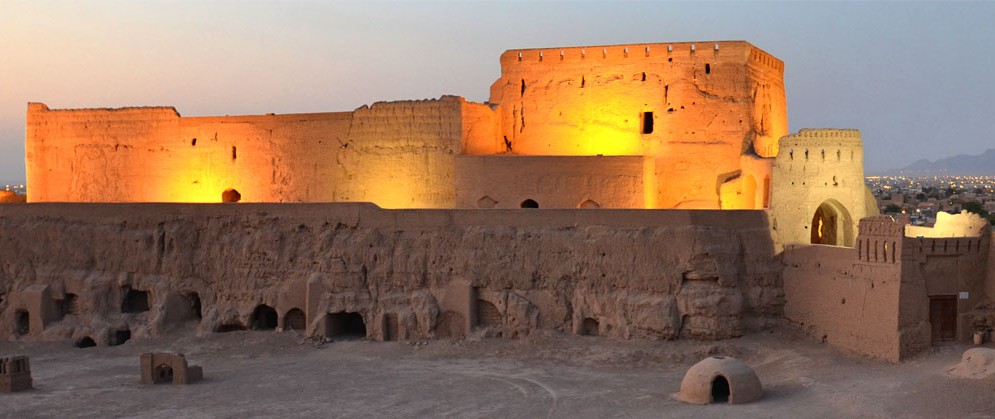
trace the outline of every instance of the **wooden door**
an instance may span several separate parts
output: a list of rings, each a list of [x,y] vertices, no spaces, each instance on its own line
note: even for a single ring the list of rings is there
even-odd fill
[[[957,301],[957,296],[936,296],[930,298],[930,321],[932,328],[932,342],[947,341],[952,341],[956,339]]]

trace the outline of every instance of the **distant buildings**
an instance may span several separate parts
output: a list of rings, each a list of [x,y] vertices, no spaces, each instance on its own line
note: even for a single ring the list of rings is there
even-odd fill
[[[962,210],[978,213],[991,221],[995,212],[995,176],[962,176],[932,177],[876,176],[866,178],[866,182],[876,199],[878,208],[885,214],[899,214],[907,216],[911,224],[928,226],[934,223],[938,212],[958,213]]]

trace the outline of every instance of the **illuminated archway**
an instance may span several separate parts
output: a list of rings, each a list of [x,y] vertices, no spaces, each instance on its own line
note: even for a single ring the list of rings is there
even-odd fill
[[[822,244],[838,246],[852,246],[853,238],[853,233],[852,229],[853,223],[851,216],[844,206],[837,201],[832,199],[823,201],[816,210],[813,216],[811,226],[811,244]]]

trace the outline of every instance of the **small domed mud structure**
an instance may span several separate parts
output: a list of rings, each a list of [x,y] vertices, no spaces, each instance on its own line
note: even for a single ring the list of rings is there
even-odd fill
[[[746,403],[760,399],[763,394],[761,383],[752,368],[735,358],[718,356],[704,359],[690,368],[683,379],[679,395],[680,400],[689,403],[698,404],[721,403],[727,402],[731,404]]]

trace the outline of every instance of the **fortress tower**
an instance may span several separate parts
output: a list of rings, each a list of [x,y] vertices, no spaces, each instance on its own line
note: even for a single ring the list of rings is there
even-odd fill
[[[773,226],[783,244],[824,244],[854,247],[860,218],[877,214],[874,200],[864,183],[862,140],[859,131],[851,129],[805,129],[780,139],[780,153],[777,157],[773,173],[773,188],[771,210]]]
[[[644,179],[647,208],[761,208],[766,196],[756,182],[768,175],[769,163],[757,163],[759,157],[774,157],[777,153],[777,139],[788,133],[782,62],[745,41],[642,44],[518,50],[506,51],[501,57],[502,77],[492,85],[490,103],[498,105],[501,138],[507,153],[517,155],[616,156],[644,156],[648,159]],[[721,194],[722,188],[734,187],[736,192]],[[751,195],[735,199],[735,194]]]

